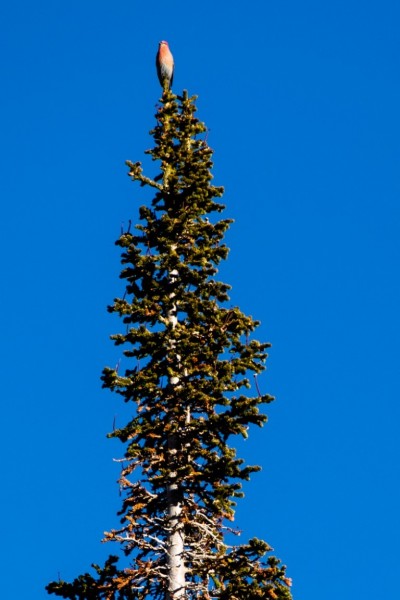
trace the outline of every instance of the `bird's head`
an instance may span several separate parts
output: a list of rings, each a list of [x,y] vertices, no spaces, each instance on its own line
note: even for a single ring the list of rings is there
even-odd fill
[[[159,44],[160,49],[163,46],[168,47],[168,42],[166,41],[160,41]]]

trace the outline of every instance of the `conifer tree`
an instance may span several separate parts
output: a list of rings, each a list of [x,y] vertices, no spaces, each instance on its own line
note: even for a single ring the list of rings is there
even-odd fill
[[[232,220],[218,218],[225,207],[217,201],[224,189],[211,184],[212,152],[205,139],[206,126],[196,118],[195,97],[189,98],[186,90],[181,97],[165,90],[156,117],[157,123],[152,133],[156,145],[148,152],[161,170],[153,179],[144,175],[140,163],[127,162],[132,180],[152,189],[155,195],[150,205],[139,208],[140,222],[133,231],[124,231],[116,242],[122,249],[122,277],[126,287],[124,297],[115,299],[109,311],[122,317],[126,330],[111,337],[130,363],[123,374],[112,368],[105,368],[102,376],[103,386],[121,395],[124,401],[132,404],[132,420],[108,435],[122,441],[125,448],[119,484],[123,490],[120,527],[105,534],[105,541],[117,543],[123,556],[110,555],[103,567],[94,564],[94,574],[85,573],[70,583],[59,581],[47,585],[48,592],[68,599],[169,600],[193,599],[246,600],[267,599],[290,600],[290,582],[279,560],[270,555],[271,547],[257,538],[241,545],[228,545],[227,535],[232,529],[236,500],[242,496],[241,485],[259,466],[245,466],[229,442],[235,436],[247,437],[249,425],[262,425],[267,419],[259,410],[259,405],[273,400],[270,395],[249,395],[251,375],[257,376],[264,368],[268,344],[253,339],[252,334],[258,323],[227,303],[230,286],[217,280],[218,264],[227,257],[228,249],[222,239]]]

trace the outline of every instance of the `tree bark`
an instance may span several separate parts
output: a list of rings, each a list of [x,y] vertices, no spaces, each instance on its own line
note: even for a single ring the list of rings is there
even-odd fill
[[[168,506],[168,525],[169,529],[168,550],[168,592],[165,600],[178,600],[185,597],[185,573],[184,550],[184,536],[183,525],[180,518],[182,509],[179,486],[174,480],[177,475],[175,468],[175,457],[178,450],[178,440],[176,435],[172,435],[168,441],[169,454],[171,462],[170,483],[167,490]],[[177,324],[176,307],[174,303],[168,315],[168,320],[174,330]],[[178,376],[174,376],[170,378],[169,383],[174,386],[178,385],[180,380]],[[175,270],[171,272],[170,283],[174,283],[179,273]],[[174,351],[175,347],[174,341],[171,341],[171,350]],[[180,356],[176,355],[177,362],[180,362]],[[169,298],[174,298],[175,294],[172,292]]]

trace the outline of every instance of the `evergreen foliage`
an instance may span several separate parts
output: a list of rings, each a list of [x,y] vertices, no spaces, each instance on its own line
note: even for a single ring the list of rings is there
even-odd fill
[[[127,331],[111,336],[116,345],[121,345],[132,365],[122,374],[111,368],[105,368],[102,376],[103,386],[116,392],[135,407],[132,421],[108,435],[119,439],[126,445],[120,483],[124,491],[120,527],[105,534],[105,541],[119,542],[126,558],[110,556],[103,568],[93,564],[95,575],[86,573],[70,583],[59,581],[47,585],[48,592],[68,599],[171,600],[177,598],[235,600],[272,599],[289,600],[291,581],[285,575],[285,567],[270,554],[271,548],[263,541],[254,538],[244,545],[229,546],[225,540],[234,516],[236,499],[242,497],[241,483],[260,467],[244,465],[227,441],[234,435],[246,436],[250,424],[261,426],[267,418],[259,412],[259,405],[274,399],[268,395],[249,396],[246,392],[250,387],[249,375],[256,375],[263,370],[269,344],[257,342],[251,335],[258,323],[238,309],[227,306],[229,286],[215,279],[218,264],[227,257],[228,249],[222,240],[231,220],[217,218],[225,207],[217,201],[223,194],[223,188],[211,185],[212,151],[204,139],[205,127],[195,116],[195,99],[165,91],[156,115],[157,123],[152,133],[156,146],[147,152],[160,166],[160,173],[153,179],[144,176],[140,163],[127,162],[131,179],[155,190],[151,206],[139,207],[140,223],[133,231],[123,232],[116,243],[122,248],[122,278],[127,285],[124,296],[115,300],[109,311],[120,315]],[[171,587],[172,555],[176,536],[182,541],[182,550],[177,558],[184,569],[184,589]]]

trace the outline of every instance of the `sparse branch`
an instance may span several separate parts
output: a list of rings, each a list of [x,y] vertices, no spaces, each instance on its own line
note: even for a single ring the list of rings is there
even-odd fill
[[[128,160],[127,159],[126,164],[130,169],[128,175],[135,181],[140,181],[141,185],[148,185],[161,191],[164,187],[155,181],[143,175],[141,164],[140,162],[134,163]]]

